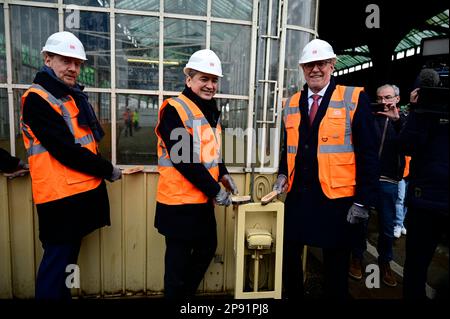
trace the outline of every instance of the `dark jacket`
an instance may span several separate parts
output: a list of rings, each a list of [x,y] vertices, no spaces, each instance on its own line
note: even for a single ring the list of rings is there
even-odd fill
[[[325,196],[321,188],[318,176],[318,162],[317,158],[318,136],[318,126],[326,112],[327,108],[336,85],[332,76],[328,89],[322,99],[311,129],[309,122],[307,94],[302,94],[299,104],[302,120],[299,128],[300,134],[293,185],[287,196],[285,204],[285,239],[298,241],[304,244],[322,247],[335,247],[347,243],[348,227],[346,216],[349,208],[354,201],[367,206],[375,206],[378,188],[379,170],[379,164],[377,156],[377,145],[374,126],[374,120],[369,107],[369,99],[363,91],[360,95],[358,105],[352,123],[352,134],[354,149],[356,156],[356,192],[354,197],[347,197],[336,199],[330,199]],[[285,140],[281,158],[279,173],[287,174],[286,138]],[[307,84],[302,90],[307,93]]]
[[[103,181],[98,187],[92,190],[50,202],[36,205],[39,218],[39,236],[42,242],[56,243],[77,240],[96,229],[105,225],[110,225],[109,204],[105,183]],[[110,162],[75,143],[74,137],[71,133],[64,120],[48,103],[35,93],[30,93],[25,101],[22,112],[24,121],[31,129],[41,143],[53,157],[64,165],[78,171],[102,178],[110,178],[113,168]],[[44,72],[38,72],[33,82],[42,86],[57,98],[62,98],[68,96],[68,90],[66,86],[52,78]]]
[[[214,214],[214,207],[212,200],[219,191],[220,186],[212,177],[206,168],[200,163],[194,163],[191,152],[190,157],[191,159],[189,163],[182,162],[178,163],[173,163],[174,167],[189,181],[211,199],[208,203],[202,204],[168,205],[157,202],[155,220],[155,226],[161,234],[174,237],[189,238],[203,236],[208,229],[216,228],[216,224]],[[173,146],[181,140],[181,136],[176,140],[170,140],[171,131],[178,128],[185,128],[176,110],[171,104],[164,108],[159,127],[159,132],[168,150],[169,154]],[[204,115],[211,127],[216,128],[220,116],[220,112],[217,107],[215,100],[203,100],[189,88],[185,87],[183,94],[190,99],[197,105]],[[219,167],[219,178],[228,173],[224,164],[220,162]],[[190,135],[190,150],[193,150],[193,139]]]
[[[381,155],[379,158],[380,162],[380,175],[387,177],[396,181],[400,181],[402,179],[405,165],[405,156],[400,151],[399,142],[398,137],[405,120],[405,116],[401,114],[399,120],[393,121],[382,115],[375,115],[375,126],[377,138],[379,142],[378,147],[380,150],[385,125],[387,125]]]
[[[13,172],[17,169],[19,165],[20,159],[11,155],[10,154],[10,153],[5,150],[1,148],[0,149],[0,171],[7,173],[9,173]]]
[[[405,154],[411,156],[408,191],[406,201],[407,207],[423,208],[437,212],[448,216],[449,188],[449,126],[448,119],[441,119],[439,115],[430,113],[417,113],[413,111],[409,113],[405,126],[400,135],[401,147]]]

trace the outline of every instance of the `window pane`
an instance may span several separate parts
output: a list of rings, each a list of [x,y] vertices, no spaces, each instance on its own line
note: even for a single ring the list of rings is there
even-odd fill
[[[4,5],[0,4],[0,83],[6,83],[7,81],[6,66],[6,53],[5,38],[4,21],[4,17],[3,6]]]
[[[242,20],[251,20],[252,18],[253,4],[253,0],[242,0],[238,1],[232,0],[212,0],[212,16],[217,17],[224,18],[228,18]]]
[[[159,54],[159,19],[155,17],[144,17],[118,14],[116,17],[116,50],[117,88],[140,89],[158,89],[159,69],[158,52]]]
[[[10,130],[9,119],[8,98],[6,89],[0,89],[0,147],[8,151],[10,151],[10,141],[9,128]]]
[[[105,0],[63,0],[64,4],[73,4],[83,6],[102,7],[109,7],[109,2],[111,1]]]
[[[105,135],[99,144],[99,149],[101,156],[111,161],[111,144],[112,146],[111,137],[111,101],[110,94],[106,93],[88,92],[87,94],[90,102],[93,107],[97,117],[105,133]]]
[[[20,119],[21,113],[20,115],[21,105],[21,97],[25,92],[27,90],[20,89],[13,91],[14,101],[14,108],[15,142],[15,156],[25,161],[27,161],[27,157],[25,147],[23,141],[21,128],[20,130]]]
[[[117,120],[116,127],[117,163],[135,165],[139,164],[144,165],[157,165],[157,150],[156,152],[157,139],[154,130],[156,125],[159,107],[158,96],[117,94]]]
[[[13,83],[29,84],[32,82],[37,71],[43,66],[42,57],[40,53],[48,37],[52,34],[58,31],[58,24],[54,21],[58,21],[57,14],[57,10],[53,9],[19,6],[11,6],[11,27],[13,78]]]
[[[197,15],[201,15],[206,16],[207,0],[164,0],[164,11],[170,13],[188,14]]]
[[[115,6],[116,8],[125,9],[142,10],[155,11],[159,11],[159,4],[160,0],[150,0],[140,1],[120,0],[116,0],[115,2]]]
[[[206,47],[206,22],[175,19],[164,19],[164,90],[175,91],[182,91],[184,88],[184,78],[183,69],[192,53]]]
[[[110,62],[110,51],[109,14],[105,13],[89,12],[82,11],[80,14],[80,28],[69,28],[66,30],[75,34],[83,44],[86,52],[87,60],[83,65],[79,79],[79,82],[87,86],[91,87],[110,88],[110,72],[111,67]]]
[[[299,91],[304,82],[303,76],[300,76],[300,70],[298,62],[300,57],[300,54],[303,48],[313,37],[313,35],[305,32],[293,30],[287,30],[286,39],[286,54],[284,70],[285,84],[285,89],[283,90],[282,97],[286,98]]]
[[[248,95],[249,83],[251,30],[250,26],[235,25],[220,23],[213,23],[211,27],[211,48],[218,56],[222,63],[223,78],[220,79],[220,93],[229,94]]]
[[[294,1],[288,1],[288,14],[287,23],[293,25],[300,26],[312,29],[314,29],[315,18],[316,10],[316,0],[298,0]]]
[[[246,156],[246,149],[249,137],[248,134],[252,131],[247,129],[248,101],[244,100],[234,100],[219,98],[217,100],[217,104],[221,111],[221,122],[223,134],[222,135],[222,158],[225,164],[230,166],[243,167],[245,166]]]

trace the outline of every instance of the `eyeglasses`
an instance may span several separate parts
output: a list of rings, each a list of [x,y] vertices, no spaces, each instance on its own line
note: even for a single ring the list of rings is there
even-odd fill
[[[396,98],[396,96],[392,96],[389,95],[385,96],[377,96],[376,100],[378,101],[376,102],[382,102],[383,100],[388,102],[391,101]]]
[[[326,66],[328,64],[332,62],[329,60],[322,60],[320,61],[315,61],[306,63],[302,65],[305,70],[309,72],[310,71],[314,69],[316,65],[320,70],[323,70]]]

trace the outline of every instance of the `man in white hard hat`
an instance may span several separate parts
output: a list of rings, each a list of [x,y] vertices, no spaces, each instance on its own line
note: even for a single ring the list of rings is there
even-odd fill
[[[215,253],[217,244],[216,223],[214,212],[214,205],[227,205],[231,204],[230,193],[237,194],[238,190],[233,180],[222,162],[220,153],[221,139],[220,112],[213,98],[217,91],[219,79],[222,75],[221,62],[215,53],[207,48],[193,53],[184,69],[185,79],[185,88],[179,96],[165,100],[160,109],[155,131],[158,137],[158,168],[160,176],[158,181],[155,226],[165,237],[166,244],[164,286],[165,297],[169,299],[181,299],[194,295]],[[226,189],[221,188],[220,181]]]
[[[36,205],[39,219],[39,237],[45,251],[37,274],[35,298],[40,299],[62,300],[71,298],[70,287],[71,280],[65,280],[70,273],[66,273],[67,266],[76,264],[80,248],[82,238],[97,228],[110,224],[109,202],[104,178],[114,182],[121,177],[120,169],[101,157],[98,151],[98,144],[104,133],[82,87],[76,83],[82,63],[87,59],[83,45],[76,36],[69,32],[57,32],[48,38],[42,50],[45,65],[36,75],[32,85],[22,96],[21,121],[24,142],[27,152],[32,183],[33,198]]]
[[[286,136],[277,179],[273,189],[280,193],[288,191],[285,203],[284,260],[283,280],[286,298],[295,300],[303,296],[303,279],[301,255],[304,245],[320,247],[323,251],[326,296],[332,298],[348,298],[348,268],[350,255],[349,234],[358,222],[367,218],[369,209],[375,202],[379,168],[373,118],[369,106],[369,100],[362,88],[337,85],[332,74],[335,68],[336,56],[330,44],[323,40],[315,39],[308,43],[303,49],[299,63],[307,82],[301,91],[288,98],[284,106],[283,117]]]

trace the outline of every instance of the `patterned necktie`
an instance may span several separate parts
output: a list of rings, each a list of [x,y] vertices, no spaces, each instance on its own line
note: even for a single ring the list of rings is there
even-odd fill
[[[311,127],[314,120],[316,114],[319,106],[319,104],[318,102],[321,96],[317,94],[313,94],[312,96],[313,102],[311,106],[309,117],[310,123],[310,125]]]

